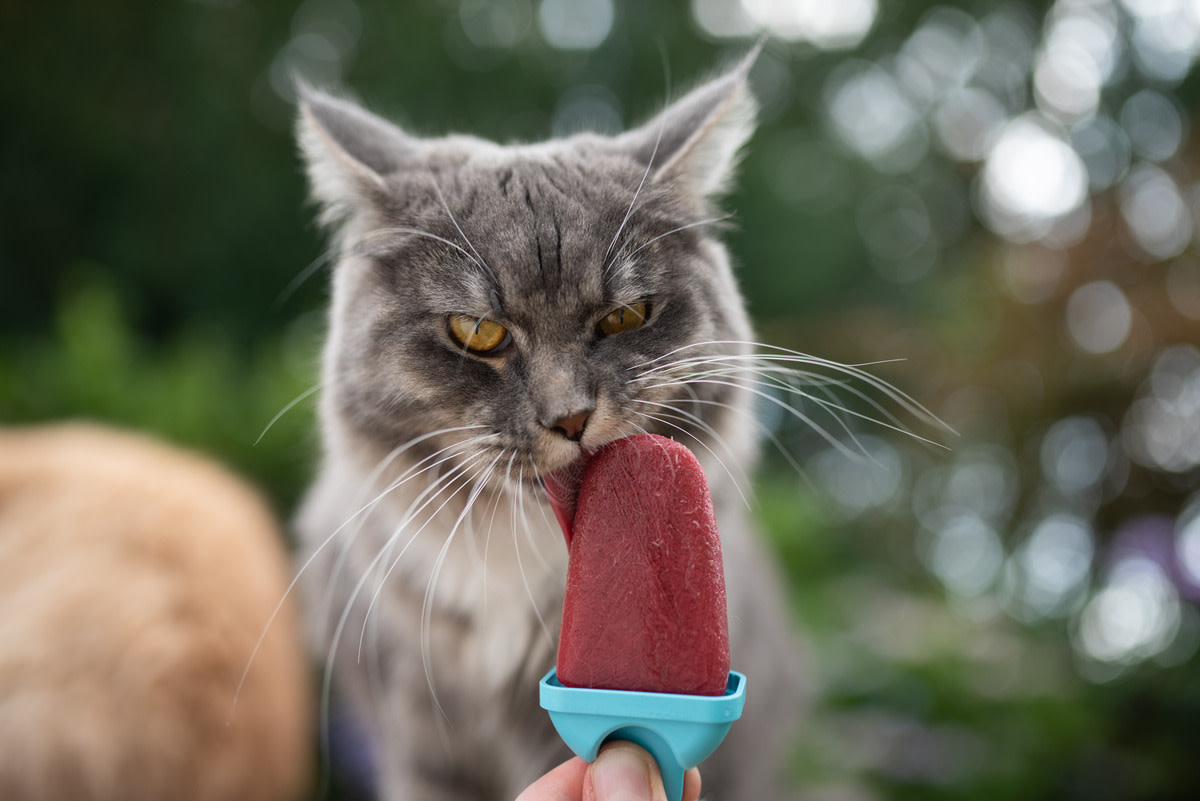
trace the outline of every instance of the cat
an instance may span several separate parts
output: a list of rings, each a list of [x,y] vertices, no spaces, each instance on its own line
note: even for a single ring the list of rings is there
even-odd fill
[[[290,602],[273,615],[291,574],[279,525],[256,493],[212,462],[141,436],[83,423],[0,429],[0,797],[6,801],[292,801],[307,791],[311,772],[313,695],[300,624]]]
[[[756,451],[752,329],[718,230],[725,216],[717,206],[755,124],[756,104],[747,84],[753,53],[742,64],[695,88],[638,128],[611,137],[585,133],[535,144],[500,145],[464,134],[420,139],[349,100],[300,84],[297,138],[321,221],[333,235],[334,265],[319,414],[323,451],[319,472],[296,517],[305,605],[313,640],[335,691],[346,698],[375,746],[379,794],[390,801],[509,801],[539,775],[568,756],[537,701],[538,681],[554,661],[568,551],[546,500],[545,475],[568,476],[582,453],[639,431],[671,436],[693,449],[709,476],[725,558],[733,666],[749,677],[745,713],[714,757],[701,766],[706,797],[719,801],[784,798],[779,769],[800,710],[800,651],[776,567],[748,518],[745,485]]]

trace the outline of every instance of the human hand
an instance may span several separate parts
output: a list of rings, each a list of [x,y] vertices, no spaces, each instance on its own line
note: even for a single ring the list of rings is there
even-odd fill
[[[645,750],[629,742],[615,741],[603,745],[596,760],[589,764],[575,757],[552,770],[521,793],[516,801],[667,801],[658,765]],[[697,801],[702,786],[698,769],[692,768],[685,773],[682,801]]]

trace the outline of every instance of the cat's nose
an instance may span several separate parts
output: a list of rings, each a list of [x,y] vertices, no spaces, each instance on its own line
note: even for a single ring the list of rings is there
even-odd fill
[[[590,416],[592,410],[584,410],[561,418],[546,427],[561,434],[568,439],[578,443],[582,438],[585,427]]]

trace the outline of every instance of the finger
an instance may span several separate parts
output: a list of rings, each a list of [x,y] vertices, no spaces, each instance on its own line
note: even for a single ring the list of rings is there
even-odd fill
[[[647,752],[630,742],[614,741],[602,746],[597,757],[585,774],[583,801],[666,801],[661,779],[657,766]]]
[[[682,801],[697,801],[701,791],[701,777],[698,768],[691,768],[685,773],[683,790]]]
[[[589,768],[584,780],[583,801],[666,801],[666,795],[658,765],[648,752],[633,743],[615,740],[601,747],[599,755]],[[683,801],[697,801],[701,787],[700,772],[695,767],[684,774]]]
[[[589,765],[578,757],[573,757],[540,778],[519,795],[516,801],[579,801],[583,793],[584,777]]]

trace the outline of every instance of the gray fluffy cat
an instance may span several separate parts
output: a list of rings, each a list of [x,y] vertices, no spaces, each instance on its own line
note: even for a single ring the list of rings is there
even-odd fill
[[[751,329],[723,247],[712,233],[721,216],[715,205],[754,126],[755,104],[745,83],[753,59],[691,92],[641,127],[612,138],[589,134],[537,144],[504,146],[466,136],[416,138],[354,104],[302,88],[299,136],[312,188],[337,247],[321,403],[323,465],[299,517],[309,618],[321,656],[376,742],[381,796],[398,801],[511,800],[530,782],[568,756],[537,700],[538,679],[553,665],[568,552],[546,500],[543,475],[566,476],[582,452],[643,430],[677,438],[697,453],[710,479],[725,556],[733,666],[749,676],[746,712],[715,756],[701,766],[706,797],[719,801],[779,799],[776,767],[796,717],[797,657],[777,572],[749,522],[743,492],[754,449]]]

